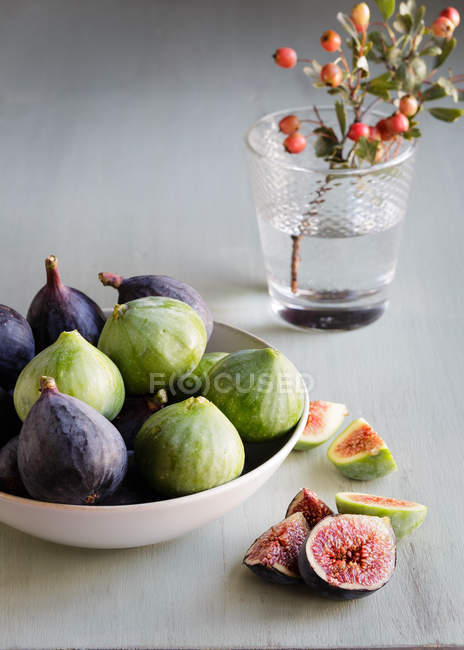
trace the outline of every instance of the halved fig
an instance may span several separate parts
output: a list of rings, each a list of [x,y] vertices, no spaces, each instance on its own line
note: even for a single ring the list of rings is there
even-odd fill
[[[345,492],[339,492],[335,496],[338,512],[343,513],[357,513],[367,515],[372,515],[382,517],[389,516],[397,540],[409,534],[423,523],[427,513],[427,507],[421,504],[409,501],[363,493]]]
[[[358,480],[371,480],[385,475],[397,469],[396,464],[391,453],[382,438],[362,417],[355,420],[341,433],[337,436],[328,449],[328,458],[345,476]]]
[[[396,561],[396,541],[394,532],[389,519],[355,514],[342,514],[331,517],[326,517],[313,528],[299,553],[299,569],[304,581],[322,596],[337,599],[354,599],[370,595],[385,585],[393,574]]]
[[[301,578],[298,568],[298,556],[309,532],[309,526],[302,513],[297,512],[269,529],[258,538],[247,551],[243,561],[245,565],[262,578],[275,583],[288,584],[299,582]]]
[[[320,521],[327,516],[334,514],[332,510],[325,504],[315,492],[307,488],[303,488],[298,492],[289,505],[286,514],[286,518],[297,512],[301,512],[304,516],[310,528],[311,529]]]
[[[308,418],[305,428],[302,433],[300,438],[294,446],[294,450],[303,451],[318,446],[332,437],[341,425],[348,412],[344,404],[318,400],[310,402]]]

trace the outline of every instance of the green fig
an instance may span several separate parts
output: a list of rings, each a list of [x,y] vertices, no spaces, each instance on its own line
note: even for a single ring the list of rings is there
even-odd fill
[[[234,426],[216,406],[203,397],[191,397],[186,400],[166,407],[147,419],[139,432],[135,441],[135,457],[137,466],[141,475],[155,492],[168,496],[179,496],[199,492],[222,484],[232,480],[241,474],[244,464],[244,446]]]
[[[149,296],[131,301],[125,304],[115,306],[112,316],[106,322],[100,337],[98,345],[99,349],[110,357],[120,369],[128,393],[138,395],[152,393],[162,388],[173,386],[180,377],[194,370],[202,358],[206,345],[206,331],[202,320],[195,310],[185,303],[171,298]]]
[[[82,400],[110,420],[116,417],[123,405],[125,394],[123,379],[117,367],[108,357],[82,337],[77,330],[70,332],[62,332],[55,343],[46,348],[30,361],[22,371],[15,386],[14,397],[15,408],[20,418],[24,421],[31,407],[40,398],[40,376],[54,376],[60,392]]]
[[[200,362],[194,371],[179,379],[175,387],[175,396],[179,395],[184,397],[194,396],[199,394],[204,391],[205,387],[206,378],[209,372],[216,363],[228,355],[228,353],[222,352],[210,352],[204,354]]]
[[[230,354],[215,365],[208,375],[204,395],[214,403],[229,419],[234,424],[243,440],[250,442],[258,442],[270,440],[286,433],[296,425],[302,415],[304,406],[304,391],[303,380],[295,367],[283,354],[272,348],[245,350]]]

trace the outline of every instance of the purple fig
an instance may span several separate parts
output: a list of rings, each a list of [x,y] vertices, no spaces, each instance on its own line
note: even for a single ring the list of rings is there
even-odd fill
[[[19,437],[17,436],[10,440],[7,444],[0,449],[0,490],[18,496],[28,496],[20,475],[17,462],[17,453]]]
[[[164,389],[160,389],[155,395],[151,395],[127,397],[121,410],[117,417],[113,420],[113,424],[121,434],[126,444],[127,449],[132,450],[134,446],[135,439],[140,429],[147,418],[154,413],[162,408],[168,401],[167,394]]]
[[[92,344],[96,346],[106,318],[99,306],[81,291],[63,285],[59,275],[57,258],[52,255],[45,260],[47,283],[34,297],[27,314],[27,319],[32,329],[36,346],[36,351],[39,352],[53,343],[63,331],[69,331],[78,330],[81,335]]]
[[[185,283],[164,275],[146,275],[127,278],[108,272],[102,272],[98,276],[103,285],[107,286],[111,286],[118,290],[118,302],[121,304],[139,298],[151,296],[159,296],[172,298],[184,302],[193,308],[203,320],[206,329],[208,340],[211,335],[213,328],[213,318],[208,306],[200,294],[192,287]]]
[[[0,447],[7,443],[10,439],[17,435],[21,429],[22,423],[15,410],[13,397],[11,393],[0,388]]]
[[[23,482],[29,494],[36,499],[49,502],[82,505],[92,505],[112,495],[120,486],[125,476],[128,462],[127,452],[123,439],[112,423],[94,409],[80,400],[59,392],[54,379],[43,375],[40,380],[41,396],[31,409],[21,429],[18,448],[18,467]]]
[[[0,386],[7,391],[13,388],[21,371],[34,356],[35,348],[33,335],[29,323],[16,310],[4,305],[0,305]]]

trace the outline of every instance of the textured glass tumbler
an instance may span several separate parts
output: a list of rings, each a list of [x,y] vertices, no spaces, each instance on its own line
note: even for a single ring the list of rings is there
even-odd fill
[[[284,136],[278,129],[279,120],[287,114],[296,114],[302,122],[301,133],[310,133],[315,126],[303,121],[317,119],[312,108],[300,108],[274,113],[261,118],[250,130],[247,137],[255,202],[269,289],[273,308],[285,321],[302,328],[333,329],[352,329],[369,324],[381,316],[387,305],[388,288],[394,276],[403,219],[406,209],[413,168],[414,145],[406,141],[391,159],[379,164],[358,169],[331,169],[324,160],[316,158],[310,136],[305,151],[297,156],[286,153],[282,144]],[[338,129],[333,108],[321,108],[319,113],[326,124]],[[391,154],[397,145],[393,142]]]

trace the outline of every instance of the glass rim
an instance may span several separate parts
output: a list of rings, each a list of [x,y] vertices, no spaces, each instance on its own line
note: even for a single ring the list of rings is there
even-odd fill
[[[292,171],[308,173],[326,174],[345,176],[358,176],[376,173],[386,169],[397,167],[411,158],[415,151],[416,147],[416,143],[414,139],[408,142],[404,151],[391,160],[381,163],[375,164],[367,168],[346,168],[330,169],[331,167],[305,166],[273,160],[266,155],[258,151],[251,143],[251,135],[260,123],[280,115],[286,115],[296,113],[305,110],[313,110],[312,106],[305,105],[300,107],[284,109],[265,114],[255,121],[246,133],[245,142],[248,149],[252,154],[264,160],[267,160],[274,165],[288,171]],[[333,105],[324,105],[317,107],[320,110],[324,111],[331,110],[335,115],[335,109]],[[381,118],[385,118],[389,115],[373,110],[371,114]]]

